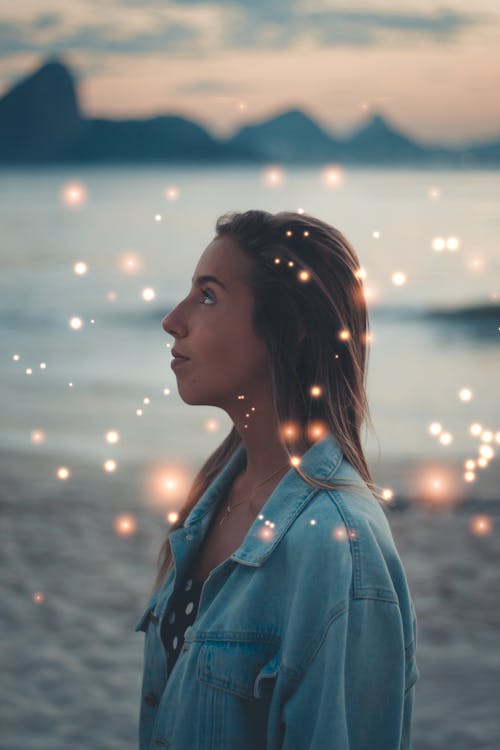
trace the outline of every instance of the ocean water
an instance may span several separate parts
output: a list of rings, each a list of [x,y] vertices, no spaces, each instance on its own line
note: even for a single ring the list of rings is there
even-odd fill
[[[500,278],[498,176],[496,172],[349,169],[335,187],[325,185],[320,169],[289,169],[280,185],[269,185],[261,168],[89,168],[0,171],[0,221],[2,225],[0,295],[1,353],[0,386],[2,417],[0,447],[60,455],[61,463],[77,456],[100,462],[108,456],[123,461],[161,458],[173,451],[204,457],[230,429],[230,419],[219,409],[185,405],[178,395],[167,343],[174,340],[160,329],[163,315],[187,293],[196,261],[213,236],[216,217],[225,211],[258,208],[274,211],[301,208],[337,226],[353,244],[365,271],[372,336],[368,376],[368,395],[376,432],[365,435],[367,457],[463,459],[477,455],[478,439],[470,434],[469,425],[476,421],[493,432],[500,430],[499,374]],[[67,205],[61,198],[61,188],[75,181],[84,186],[87,198],[78,206]],[[431,247],[434,237],[458,237],[458,250],[437,252]],[[120,268],[120,257],[133,252],[141,261],[140,271],[129,275]],[[427,428],[435,420],[452,435],[452,442],[444,446]],[[108,428],[120,431],[120,443],[110,447],[102,438]],[[78,277],[72,267],[77,260],[88,263],[88,273]],[[33,445],[30,435],[35,428],[45,432],[45,442]],[[404,271],[407,283],[399,287],[392,282],[393,272]],[[151,286],[157,295],[152,302],[143,301],[141,292]],[[83,327],[76,331],[68,325],[73,315],[82,317]],[[474,395],[468,403],[460,400],[458,392],[468,387]],[[219,429],[207,434],[206,419],[215,419]],[[165,191],[175,186],[178,198],[168,200]]]

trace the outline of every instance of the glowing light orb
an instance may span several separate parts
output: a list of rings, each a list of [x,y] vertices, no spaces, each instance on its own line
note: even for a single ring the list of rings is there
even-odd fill
[[[79,317],[75,316],[71,318],[69,322],[69,326],[74,330],[79,330],[81,329],[83,325],[83,320]]]
[[[148,397],[146,397],[143,399],[143,403],[147,405],[150,404],[150,398]]]
[[[111,473],[116,471],[117,465],[116,461],[112,459],[109,459],[104,462],[103,467],[106,472]]]
[[[470,401],[472,398],[472,391],[468,388],[462,388],[459,392],[459,396],[460,400],[465,401]]]
[[[204,425],[205,431],[213,433],[219,431],[220,427],[220,424],[218,420],[214,419],[210,419],[205,421]]]
[[[85,275],[88,270],[88,264],[82,261],[79,261],[74,264],[73,269],[75,274],[78,275]]]
[[[15,361],[19,361],[20,357],[20,355],[16,354],[14,354],[12,358]]]
[[[481,435],[481,440],[484,442],[492,442],[493,438],[493,434],[492,431],[488,430],[484,430]]]
[[[446,241],[446,245],[447,249],[451,251],[455,251],[459,249],[460,243],[460,241],[458,237],[452,236],[453,237],[448,237]]]
[[[257,535],[258,537],[265,541],[272,539],[274,537],[275,533],[271,527],[264,525],[258,530]]]
[[[469,523],[469,527],[472,534],[479,537],[485,536],[491,533],[493,526],[493,520],[491,516],[486,514],[477,514],[470,517]]]
[[[310,521],[310,525],[316,525],[316,521],[315,519],[311,519]]]
[[[131,275],[137,273],[142,266],[142,261],[139,255],[135,254],[131,252],[128,252],[123,254],[119,257],[118,264],[121,271],[126,274]]]
[[[312,385],[314,386],[311,386],[309,391],[311,396],[315,398],[321,396],[323,391],[322,390],[321,386],[317,385]]]
[[[66,480],[70,475],[70,470],[66,467],[59,467],[56,472],[57,477],[62,480]]]
[[[120,437],[119,433],[117,431],[111,430],[106,433],[106,441],[111,444],[115,444],[119,441]]]
[[[169,512],[166,517],[168,522],[171,524],[173,524],[177,522],[179,518],[179,513],[175,512]]]
[[[292,442],[298,438],[300,434],[300,430],[299,425],[291,421],[288,421],[281,424],[279,428],[280,433],[282,440]]]
[[[75,181],[73,182],[69,182],[63,185],[60,192],[60,197],[63,203],[68,206],[75,207],[83,205],[86,200],[87,195],[87,191],[84,185],[80,182]]]
[[[479,454],[483,457],[489,460],[493,458],[495,454],[493,448],[489,445],[481,445],[479,449]]]
[[[477,436],[481,434],[483,428],[482,427],[479,423],[472,423],[469,428],[470,434],[474,435],[472,436]]]
[[[39,604],[44,602],[45,597],[42,591],[35,591],[32,596],[32,600],[35,604]]]
[[[113,524],[114,531],[120,536],[125,537],[131,536],[135,533],[137,528],[137,524],[136,520],[134,516],[130,514],[124,514],[115,517]]]
[[[330,165],[322,170],[322,174],[321,176],[322,182],[325,187],[337,187],[344,182],[344,170],[340,166],[336,165]]]
[[[380,232],[378,230],[374,230],[372,234],[373,238],[377,239],[380,238]]]
[[[308,422],[306,426],[306,431],[307,439],[311,442],[315,442],[320,439],[325,435],[328,430],[328,426],[327,423],[321,420],[313,420]]]
[[[448,432],[442,432],[439,436],[439,442],[440,442],[444,445],[449,445],[453,440],[453,436]]]
[[[365,279],[367,276],[367,272],[365,268],[361,267],[360,267],[355,271],[354,275],[358,278],[361,279]]]
[[[444,250],[445,248],[445,239],[441,237],[434,237],[432,241],[432,247],[435,251],[440,252]]]
[[[480,466],[478,467],[483,468],[487,467],[488,463],[488,459],[485,457],[481,457],[477,459],[477,466]]]
[[[436,200],[440,198],[441,194],[441,190],[439,187],[435,186],[431,186],[428,191],[428,195],[431,199]]]
[[[399,286],[401,286],[405,284],[407,280],[406,275],[404,272],[398,271],[393,273],[391,278],[394,285]]]
[[[136,409],[136,415],[138,416],[142,416],[143,414],[143,413],[142,409]]]
[[[40,369],[45,370],[47,366],[46,367],[46,363],[43,362],[39,364],[40,368]]]
[[[380,290],[378,286],[372,282],[364,283],[364,294],[366,302],[371,304],[375,304],[381,300],[381,294]]]
[[[27,375],[31,375],[32,373],[32,368],[26,368],[25,372]]]
[[[476,476],[474,471],[470,470],[464,473],[464,477],[465,481],[469,482],[473,482],[475,480]]]
[[[179,188],[176,186],[170,186],[165,189],[164,193],[166,198],[171,201],[176,200],[179,196]]]
[[[44,430],[40,429],[35,429],[31,431],[30,440],[31,438],[31,443],[36,444],[41,444],[45,442],[46,436]]]
[[[281,167],[275,166],[270,166],[265,168],[263,172],[263,180],[265,184],[272,187],[281,185],[284,180],[284,171]]]
[[[301,462],[301,460],[300,456],[293,455],[290,459],[290,464],[293,466],[299,466]]]
[[[393,498],[394,494],[393,490],[389,488],[383,488],[382,492],[381,493],[382,499],[389,501]]]
[[[435,463],[428,463],[410,471],[409,478],[410,491],[416,502],[431,510],[438,510],[452,508],[458,505],[463,499],[463,486],[455,469],[447,464]]]
[[[438,435],[440,434],[442,430],[442,426],[439,422],[434,422],[430,424],[428,429],[429,429],[430,434],[434,435]]]
[[[184,465],[172,462],[167,464],[154,464],[147,469],[142,479],[144,501],[155,511],[160,511],[163,515],[170,512],[179,512],[187,497],[193,478]]]
[[[471,471],[475,469],[476,463],[475,461],[471,459],[467,459],[464,464],[464,466],[467,470]]]
[[[163,394],[166,395],[170,395],[170,391],[171,392],[169,388],[165,388],[164,390],[163,388]]]
[[[484,258],[476,256],[471,258],[467,259],[466,265],[468,269],[475,272],[479,272],[483,270],[485,265]]]
[[[156,222],[160,222],[162,221],[162,217],[161,214],[155,214],[154,219]]]
[[[142,299],[149,302],[156,298],[156,294],[153,288],[146,288],[142,290]]]
[[[348,539],[348,535],[346,527],[342,525],[338,525],[333,528],[332,535],[335,540],[340,541],[344,541]]]
[[[303,282],[311,280],[310,279],[310,272],[306,270],[303,270],[299,271],[298,276],[299,280]]]
[[[345,329],[343,329],[339,331],[338,335],[339,339],[345,341],[350,339],[350,334],[349,330]]]

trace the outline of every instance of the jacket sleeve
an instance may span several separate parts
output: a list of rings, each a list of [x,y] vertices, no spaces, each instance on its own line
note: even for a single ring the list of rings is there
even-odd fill
[[[373,598],[353,598],[347,606],[333,615],[310,645],[307,659],[282,710],[282,750],[395,750],[412,750],[410,735],[413,705],[413,686],[418,676],[414,655],[413,642],[405,648],[401,615],[397,602]]]

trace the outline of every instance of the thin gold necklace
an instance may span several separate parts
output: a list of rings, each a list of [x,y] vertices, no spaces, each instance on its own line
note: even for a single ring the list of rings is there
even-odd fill
[[[281,470],[289,465],[288,461],[287,463],[282,466],[274,472],[259,484],[257,485],[255,489],[250,496],[245,498],[241,501],[233,505],[227,504],[222,518],[219,523],[220,527],[228,517],[234,508],[238,507],[240,505],[244,502],[248,502],[255,494],[256,490],[268,481],[274,476]]]

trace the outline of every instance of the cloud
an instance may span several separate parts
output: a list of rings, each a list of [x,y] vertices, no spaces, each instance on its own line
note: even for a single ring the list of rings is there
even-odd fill
[[[439,11],[433,14],[407,13],[388,11],[369,12],[365,11],[332,9],[328,10],[309,10],[305,8],[292,14],[289,7],[276,0],[265,12],[261,12],[260,4],[247,8],[248,17],[240,23],[231,21],[226,31],[227,42],[238,48],[258,47],[263,48],[283,48],[292,44],[295,39],[306,33],[313,34],[318,44],[342,46],[376,46],[385,42],[385,35],[381,41],[381,35],[385,32],[392,31],[403,42],[408,41],[416,36],[442,42],[456,37],[466,28],[479,22],[475,17],[450,11]]]
[[[168,18],[156,12],[157,3],[141,3],[141,30],[135,32],[137,15],[129,18],[127,12],[137,14],[138,2],[128,4],[122,0],[119,5],[107,4],[105,20],[85,21],[80,27],[65,29],[63,15],[54,13],[38,14],[29,24],[9,21],[0,22],[0,57],[6,57],[20,51],[58,54],[70,51],[134,54],[163,53],[172,56],[203,57],[221,49],[285,49],[293,46],[299,38],[313,36],[318,45],[355,46],[373,47],[386,42],[386,33],[390,32],[403,42],[419,37],[441,42],[455,38],[465,29],[480,22],[478,17],[444,9],[433,13],[416,12],[328,9],[293,6],[286,0],[219,0],[208,3],[201,0],[184,0],[169,4],[168,9],[182,10],[182,18]],[[215,16],[219,34],[212,49],[202,19],[195,7],[207,6]]]

